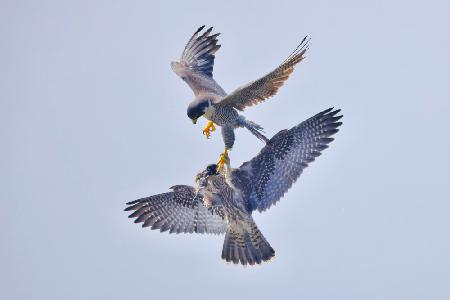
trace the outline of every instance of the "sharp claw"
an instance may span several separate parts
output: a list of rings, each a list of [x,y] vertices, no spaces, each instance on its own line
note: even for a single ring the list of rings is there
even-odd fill
[[[228,151],[226,148],[225,150],[220,156],[219,160],[217,164],[217,171],[220,172],[225,164],[229,164],[229,160]]]
[[[217,164],[217,172],[219,172],[220,173],[224,165],[224,163],[219,160],[219,162]]]
[[[215,131],[216,129],[213,122],[209,120],[207,124],[203,130],[203,135],[206,135],[207,139],[209,139],[212,131]]]

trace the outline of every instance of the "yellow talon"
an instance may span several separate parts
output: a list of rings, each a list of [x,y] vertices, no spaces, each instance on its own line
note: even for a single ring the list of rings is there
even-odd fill
[[[203,130],[203,134],[206,135],[207,139],[209,139],[211,134],[211,132],[215,131],[216,129],[213,122],[212,121],[208,121],[204,129]]]
[[[219,160],[217,164],[217,171],[220,172],[225,164],[229,164],[229,162],[228,149],[225,148],[224,152],[220,154],[220,156]]]

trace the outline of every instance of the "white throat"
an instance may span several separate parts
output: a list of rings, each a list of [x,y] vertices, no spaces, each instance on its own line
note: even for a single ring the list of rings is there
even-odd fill
[[[206,110],[204,116],[207,119],[211,121],[215,121],[213,120],[212,119],[214,114],[215,108],[213,106],[209,106]]]

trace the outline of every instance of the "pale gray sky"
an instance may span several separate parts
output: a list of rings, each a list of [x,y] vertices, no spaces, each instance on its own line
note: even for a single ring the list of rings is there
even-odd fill
[[[0,180],[1,184],[0,237],[0,299],[237,299],[248,297],[255,299],[291,298],[316,299],[450,299],[449,181],[450,45],[450,1],[256,1],[244,4],[240,1],[116,1],[0,1]],[[191,184],[197,171],[216,160],[223,146],[217,131],[209,141],[201,133],[205,120],[194,126],[186,116],[186,107],[193,94],[171,71],[169,62],[178,58],[187,39],[202,24],[216,26],[222,46],[216,57],[215,76],[227,92],[269,71],[282,61],[308,33],[312,38],[310,52],[275,98],[245,112],[246,117],[264,126],[268,135],[292,126],[330,106],[342,108],[345,122],[332,145],[307,171],[276,207],[255,216],[258,225],[276,251],[276,261],[254,269],[224,264],[220,258],[223,236],[170,235],[142,229],[131,222],[123,210],[127,201],[166,191],[174,184]],[[245,130],[239,130],[231,159],[235,167],[258,152],[262,144]]]

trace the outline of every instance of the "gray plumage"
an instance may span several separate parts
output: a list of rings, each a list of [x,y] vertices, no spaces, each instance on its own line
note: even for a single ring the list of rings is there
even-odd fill
[[[264,211],[276,203],[284,195],[305,169],[333,140],[332,136],[338,131],[338,127],[342,124],[339,120],[342,116],[338,116],[339,110],[328,109],[288,130],[282,130],[272,137],[258,155],[234,170],[228,166],[219,172],[216,165],[211,165],[197,175],[195,179],[196,187],[178,185],[174,187],[172,192],[157,195],[127,203],[126,211],[134,211],[129,217],[136,218],[135,223],[143,222],[143,226],[170,232],[226,233],[221,257],[229,262],[254,265],[271,259],[276,253],[254,223],[252,216],[253,210]]]
[[[253,122],[247,120],[237,112],[248,107],[262,102],[276,94],[278,90],[284,83],[293,71],[295,66],[302,60],[307,49],[309,40],[305,37],[297,48],[283,63],[271,72],[257,80],[237,89],[228,95],[213,78],[213,69],[216,51],[220,48],[217,38],[219,33],[211,35],[212,27],[202,33],[204,25],[195,32],[186,45],[179,62],[172,62],[171,66],[174,72],[184,80],[194,92],[195,98],[188,106],[187,114],[195,123],[199,117],[203,116],[210,121],[222,127],[222,135],[226,149],[231,149],[234,143],[234,128],[245,127],[260,140],[267,142],[267,138],[263,135],[262,127]]]
[[[195,190],[193,187],[184,185],[177,185],[170,188],[174,191],[143,198],[127,203],[126,211],[135,211],[128,217],[135,218],[135,223],[143,223],[141,227],[151,227],[151,229],[160,229],[161,232],[168,231],[171,233],[212,233],[217,234],[224,233],[228,227],[224,220],[224,216],[219,213],[215,213],[214,208],[206,208],[202,202],[202,198],[195,198]]]

